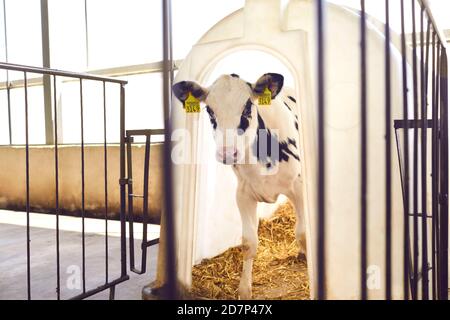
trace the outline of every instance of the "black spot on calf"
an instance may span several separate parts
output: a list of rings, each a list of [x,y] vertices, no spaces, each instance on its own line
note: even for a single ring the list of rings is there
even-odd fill
[[[297,161],[301,161],[300,160],[299,156],[295,154],[290,150],[287,142],[283,141],[284,142],[280,142],[280,162],[283,161],[287,161],[289,160],[289,156],[291,156],[297,160]]]
[[[252,103],[250,99],[248,99],[245,106],[243,111],[241,115],[240,122],[238,128],[238,134],[241,135],[246,131],[249,126],[249,119],[251,119]]]
[[[298,161],[300,161],[299,156],[289,149],[289,145],[296,147],[296,140],[288,138],[288,141],[279,141],[278,137],[271,133],[270,129],[266,127],[263,118],[258,114],[258,127],[257,131],[256,138],[253,144],[253,152],[259,162],[264,163],[268,169],[268,164],[285,161],[289,161],[289,158],[292,157]],[[266,150],[261,150],[260,147],[264,147],[262,148]],[[272,154],[272,151],[275,151],[275,154]],[[273,150],[271,149],[276,148]]]
[[[296,149],[297,146],[296,141],[294,139],[290,138],[287,139],[287,140],[289,144],[293,145]]]
[[[294,97],[290,96],[288,96],[289,99],[295,103],[296,103],[296,99]]]
[[[284,102],[285,105],[291,112],[292,110],[286,102]]]
[[[206,111],[207,111],[210,118],[210,121],[212,125],[214,130],[217,128],[217,123],[215,115],[212,109],[208,106],[206,106]]]

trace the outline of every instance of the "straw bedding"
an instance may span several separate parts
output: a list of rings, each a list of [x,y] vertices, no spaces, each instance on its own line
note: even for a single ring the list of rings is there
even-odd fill
[[[271,218],[260,221],[258,230],[259,242],[257,253],[253,268],[253,299],[309,299],[309,286],[306,262],[298,260],[298,246],[294,234],[295,218],[294,210],[291,203],[287,202],[279,207]],[[193,280],[191,294],[201,299],[237,299],[239,282],[242,265],[242,254],[241,247],[233,247],[220,255],[210,259],[205,259],[193,268]]]

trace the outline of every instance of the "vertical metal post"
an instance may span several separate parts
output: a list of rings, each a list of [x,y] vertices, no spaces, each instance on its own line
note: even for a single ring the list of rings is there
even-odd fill
[[[57,300],[60,300],[60,261],[59,222],[59,175],[58,140],[58,116],[56,98],[56,76],[53,76],[53,80],[54,116],[55,121],[54,132],[54,151],[55,173],[55,206],[56,228],[56,246],[57,280],[57,285],[56,290],[57,296]]]
[[[418,253],[419,249],[418,242],[418,170],[418,127],[414,125],[413,162],[413,267],[414,271],[412,291],[414,300],[418,299]],[[416,0],[411,0],[412,4],[412,27],[413,67],[413,84],[414,106],[414,123],[417,123],[418,119],[418,89],[417,54],[416,25],[415,9],[416,5]]]
[[[326,263],[325,242],[325,227],[326,223],[325,216],[325,209],[326,194],[325,185],[325,160],[326,154],[324,126],[325,122],[325,34],[325,2],[322,0],[316,0],[317,20],[317,59],[318,99],[318,199],[318,226],[317,230],[318,260],[318,273],[317,275],[318,299],[322,300],[326,298],[326,271],[325,267]]]
[[[31,276],[30,241],[31,243],[30,234],[30,203],[29,168],[29,131],[28,108],[28,87],[27,74],[28,73],[24,72],[24,85],[25,107],[25,126],[26,160],[26,208],[27,226],[26,230],[27,238],[27,242],[26,246],[27,252],[27,296],[28,300],[31,300]]]
[[[125,188],[126,184],[126,180],[125,173],[126,175],[125,164],[125,89],[123,84],[120,84],[120,182],[120,193],[121,205],[120,214],[121,236],[121,277],[126,276],[127,272],[126,257],[126,192]]]
[[[440,300],[448,300],[448,222],[448,155],[448,75],[447,54],[445,48],[441,46],[441,63],[439,72],[440,74],[440,100],[441,122],[440,134],[441,144],[441,172],[440,211],[440,262]]]
[[[84,144],[84,121],[83,98],[83,82],[81,77],[79,81],[80,89],[80,112],[81,134],[81,205],[82,227],[82,271],[83,289],[83,293],[87,292],[86,291],[86,287],[85,268],[86,264],[85,257],[85,201],[85,167]]]
[[[86,54],[86,68],[90,67],[89,66],[89,43],[88,24],[88,13],[87,4],[87,0],[84,0],[84,10],[85,26],[85,30]]]
[[[148,203],[149,195],[148,197],[149,179],[150,161],[151,139],[151,134],[146,136],[144,164],[144,170],[143,193],[143,214],[142,220],[143,229],[142,250],[141,269],[144,274],[146,270],[147,248],[147,235],[148,213]]]
[[[128,181],[127,188],[128,212],[127,216],[129,224],[128,223],[129,235],[129,246],[130,264],[130,268],[133,272],[135,266],[135,262],[134,237],[134,201],[133,174],[132,167],[133,169],[132,162],[132,137],[126,133],[126,147],[127,177]]]
[[[11,108],[10,89],[9,76],[9,72],[10,71],[6,70],[7,93],[7,101],[8,121],[9,143],[11,146],[12,142],[12,134],[11,115]],[[5,51],[5,61],[7,62],[9,61],[8,52],[8,45],[7,26],[6,5],[6,0],[3,0],[3,15],[4,29]]]
[[[404,130],[404,173],[403,181],[404,183],[404,229],[403,242],[404,246],[403,269],[404,293],[404,299],[409,300],[409,273],[410,253],[409,238],[410,234],[409,221],[409,211],[410,199],[409,195],[410,191],[409,182],[409,132],[407,124]],[[408,104],[408,93],[407,70],[407,62],[406,43],[405,28],[404,5],[404,0],[401,0],[400,7],[401,5],[401,41],[402,63],[403,100],[403,120],[406,125],[409,119]]]
[[[440,105],[440,57],[441,53],[440,51],[441,47],[439,42],[436,49],[436,62],[435,87],[435,96],[434,100],[436,111],[436,119],[433,119],[433,126],[436,130],[436,170],[436,200],[437,204],[436,205],[437,209],[435,218],[436,234],[435,232],[436,254],[437,288],[437,294],[439,300],[441,291],[440,286],[441,285],[440,278],[441,276],[440,265],[441,254],[440,243],[440,189],[439,184],[441,180],[441,168],[440,164],[441,154],[441,144],[440,142],[441,137]]]
[[[427,120],[426,107],[426,96],[425,63],[424,21],[424,9],[422,6],[421,11],[421,29],[420,34],[421,54],[420,59],[421,89],[421,121],[422,125],[421,132],[421,202],[422,212],[421,216],[422,224],[422,279],[422,299],[427,300],[429,299],[428,290],[428,258],[427,241],[428,237],[427,232],[427,209],[426,205],[427,201],[426,197],[427,187],[427,174],[426,170],[427,158],[426,148],[427,144],[426,138],[427,128],[426,124]]]
[[[431,98],[432,106],[432,160],[431,158],[432,164],[432,299],[435,300],[437,299],[437,279],[436,256],[436,218],[438,209],[437,182],[438,176],[436,158],[437,160],[437,121],[437,110],[435,100],[436,87],[435,78],[436,71],[435,67],[436,57],[436,34],[433,29],[432,46],[432,74],[431,72],[432,82]]]
[[[43,82],[44,104],[45,128],[46,144],[53,144],[53,135],[54,131],[53,127],[52,110],[51,80],[49,75],[43,75]],[[42,47],[43,67],[50,68],[50,49],[49,26],[48,0],[41,0],[41,25],[42,43]]]
[[[9,72],[7,71],[6,70],[7,74],[7,102],[8,118],[8,122],[9,140],[9,144],[12,145],[12,133],[11,114],[11,90],[9,80]]]
[[[367,58],[366,35],[366,21],[365,0],[361,0],[360,35],[361,33],[361,64],[360,68],[361,84],[361,162],[361,199],[360,197],[361,205],[361,285],[361,300],[367,300],[367,255],[368,257],[367,250]]]
[[[165,206],[167,241],[166,245],[167,279],[167,298],[172,299],[177,297],[175,246],[175,227],[173,207],[172,186],[173,180],[172,171],[171,148],[171,123],[170,119],[171,101],[171,74],[172,64],[170,52],[171,34],[171,0],[162,0],[163,14],[163,91],[164,113],[165,132],[164,141],[164,186],[164,202]]]
[[[109,269],[108,262],[109,258],[108,239],[108,162],[107,139],[107,124],[106,101],[106,86],[105,81],[102,82],[103,96],[103,110],[104,142],[104,191],[105,211],[104,215],[105,221],[105,283],[108,283],[108,275]]]
[[[386,289],[386,300],[391,300],[391,270],[392,266],[391,257],[391,247],[392,243],[391,238],[392,231],[391,204],[392,199],[391,194],[391,114],[391,72],[390,43],[390,32],[389,1],[385,0],[385,15],[386,19],[385,30],[385,106],[385,129],[386,134],[385,157],[386,175],[385,190],[386,204],[385,202],[386,210]]]

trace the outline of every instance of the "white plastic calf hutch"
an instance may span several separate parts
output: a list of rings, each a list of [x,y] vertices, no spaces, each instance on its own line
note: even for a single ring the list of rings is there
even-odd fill
[[[216,24],[193,47],[180,68],[174,82],[191,79],[204,84],[219,61],[228,55],[240,50],[259,50],[273,55],[285,65],[294,78],[300,118],[301,161],[304,184],[308,250],[308,266],[312,299],[316,297],[317,289],[315,278],[317,263],[316,241],[317,183],[317,128],[315,60],[316,38],[314,0],[290,0],[283,9],[279,0],[247,0],[244,8],[233,13]],[[360,100],[359,96],[360,80],[360,33],[358,12],[328,3],[327,12],[327,67],[326,100],[327,115],[326,124],[327,154],[326,251],[327,299],[359,299],[360,289],[360,209],[359,204]],[[241,242],[241,221],[235,200],[236,180],[230,168],[216,162],[212,152],[214,148],[209,122],[203,121],[204,113],[186,114],[178,100],[174,99],[173,114],[173,129],[188,129],[191,138],[174,143],[190,153],[191,163],[175,164],[174,204],[175,210],[178,280],[188,288],[192,280],[192,266],[205,258],[212,257]],[[384,149],[385,145],[384,111],[384,38],[379,26],[368,23],[367,43],[368,47],[368,158],[370,162],[368,174],[368,234],[369,298],[384,298],[385,235]],[[402,271],[402,235],[403,213],[401,188],[397,154],[392,151],[393,193],[393,259],[392,288],[393,298],[401,298],[403,286]],[[401,58],[394,35],[392,50],[392,101],[393,119],[400,119],[402,107],[401,90]],[[275,209],[275,205],[258,206],[258,214]],[[236,74],[246,66],[236,65]],[[257,79],[244,79],[253,82]]]

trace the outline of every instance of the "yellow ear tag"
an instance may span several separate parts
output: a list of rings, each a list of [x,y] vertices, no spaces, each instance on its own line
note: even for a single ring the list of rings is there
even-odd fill
[[[272,96],[272,92],[266,87],[264,91],[260,97],[259,95],[258,102],[259,106],[270,106],[271,104]]]
[[[200,111],[200,101],[190,93],[189,91],[188,96],[184,103],[185,111],[188,113],[199,113]]]

